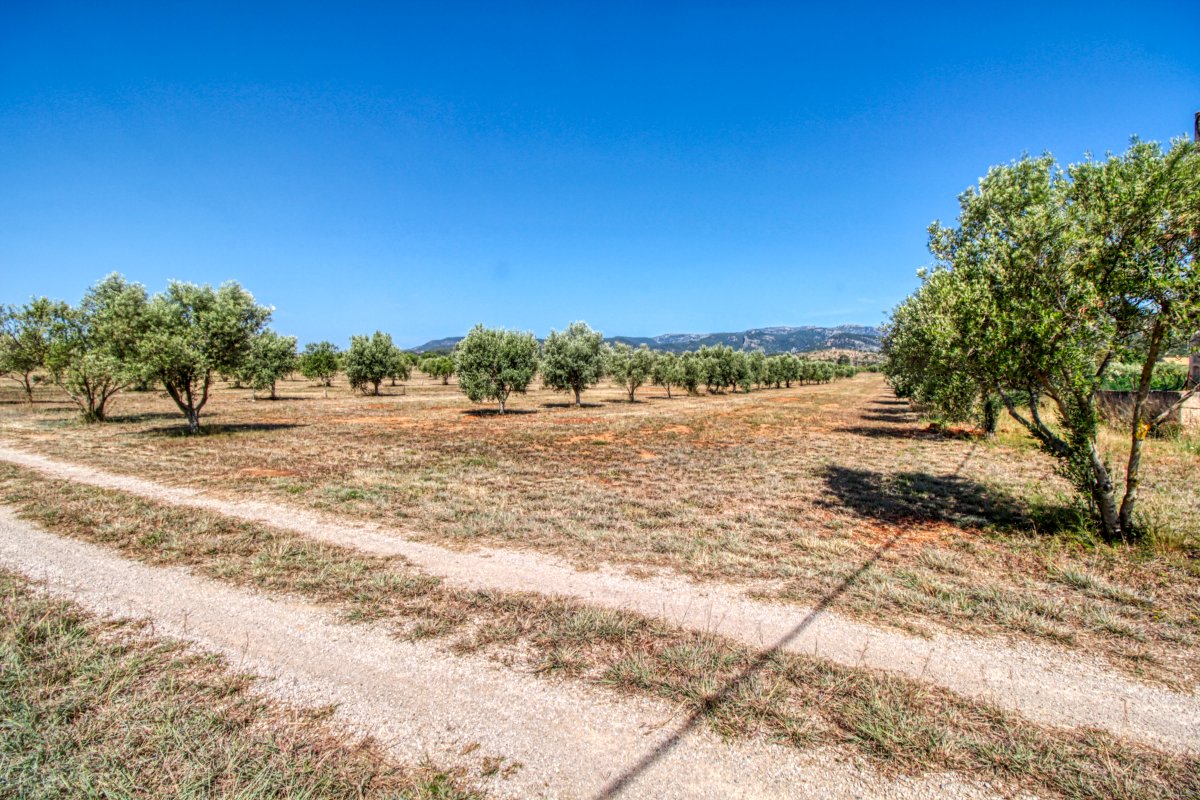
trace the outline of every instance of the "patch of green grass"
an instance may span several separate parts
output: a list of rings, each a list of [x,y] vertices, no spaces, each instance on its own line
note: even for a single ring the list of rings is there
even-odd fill
[[[367,493],[360,489],[352,487],[327,487],[322,491],[326,496],[335,501],[343,503],[362,500],[367,497]]]
[[[296,711],[251,692],[251,678],[231,672],[221,658],[196,654],[178,644],[151,637],[135,623],[104,620],[84,613],[79,607],[32,590],[25,579],[6,571],[0,574],[0,794],[32,800],[75,797],[334,798],[405,798],[409,800],[467,800],[481,795],[464,787],[460,778],[428,766],[408,770],[390,763],[371,741],[351,742],[327,723],[328,710]]]

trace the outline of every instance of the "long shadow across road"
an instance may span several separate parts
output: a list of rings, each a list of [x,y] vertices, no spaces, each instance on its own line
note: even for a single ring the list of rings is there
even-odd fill
[[[728,683],[718,692],[707,697],[672,734],[608,784],[595,796],[595,800],[607,800],[618,796],[671,751],[710,714],[733,696],[769,663],[777,653],[782,652],[824,612],[830,609],[862,576],[897,544],[901,535],[897,530],[832,591],[827,594],[791,629],[770,648],[760,653],[738,677]],[[958,477],[975,451],[974,445],[965,454],[950,477]]]
[[[720,691],[707,697],[670,736],[645,755],[636,763],[604,787],[596,796],[596,800],[605,800],[616,797],[633,784],[636,780],[670,752],[711,713],[734,695],[770,662],[777,653],[781,652],[813,623],[819,615],[830,608],[857,580],[894,547],[900,536],[897,532],[883,544],[835,589],[826,595],[786,634],[769,649],[761,652],[739,676],[725,685]]]

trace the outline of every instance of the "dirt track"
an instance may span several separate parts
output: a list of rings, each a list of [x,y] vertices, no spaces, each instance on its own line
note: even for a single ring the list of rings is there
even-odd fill
[[[51,593],[67,596],[98,612],[150,618],[156,633],[178,637],[227,656],[235,667],[263,676],[262,687],[282,699],[309,705],[337,704],[340,723],[377,737],[393,754],[413,762],[429,755],[440,765],[461,764],[478,772],[482,757],[503,757],[500,773],[486,787],[499,797],[594,798],[624,796],[671,798],[978,798],[994,796],[988,789],[945,774],[886,780],[853,758],[830,751],[801,752],[757,741],[724,742],[701,727],[689,730],[672,745],[682,723],[664,703],[615,696],[569,682],[555,682],[513,672],[484,659],[451,657],[429,644],[399,642],[378,629],[335,622],[327,613],[302,603],[273,599],[235,589],[174,569],[149,567],[124,560],[98,547],[46,533],[0,507],[0,563],[42,582]],[[639,769],[639,764],[661,747],[664,752]]]
[[[173,487],[60,462],[0,444],[0,458],[59,478],[120,490],[162,502],[202,508],[299,532],[306,536],[371,553],[404,556],[425,571],[462,586],[570,596],[598,605],[632,610],[693,629],[715,631],[755,646],[816,654],[837,662],[893,671],[937,683],[965,695],[985,698],[1037,721],[1055,725],[1098,727],[1169,750],[1188,752],[1200,748],[1200,698],[1137,683],[1095,662],[1040,646],[945,635],[923,640],[848,620],[829,612],[747,599],[743,587],[696,583],[672,576],[640,580],[611,570],[581,572],[557,559],[539,554],[515,551],[483,550],[466,553],[406,540],[401,532],[351,523],[275,503],[216,499],[187,488]]]

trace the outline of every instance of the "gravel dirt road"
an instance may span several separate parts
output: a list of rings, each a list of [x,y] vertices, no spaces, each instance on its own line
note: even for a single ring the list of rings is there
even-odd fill
[[[94,545],[51,535],[0,507],[0,564],[36,580],[50,593],[71,598],[97,613],[150,619],[156,634],[176,637],[226,656],[234,667],[260,676],[261,688],[280,699],[311,706],[337,705],[336,719],[355,732],[373,735],[398,758],[416,762],[427,755],[440,765],[462,765],[478,776],[484,758],[499,759],[484,786],[497,797],[601,798],[618,796],[669,798],[980,798],[997,796],[993,790],[952,775],[886,779],[853,757],[826,750],[802,752],[757,740],[726,742],[701,727],[687,728],[668,704],[616,695],[573,683],[520,674],[485,659],[450,656],[430,644],[401,642],[370,626],[344,624],[315,607],[239,590],[171,568],[155,568],[124,560]]]

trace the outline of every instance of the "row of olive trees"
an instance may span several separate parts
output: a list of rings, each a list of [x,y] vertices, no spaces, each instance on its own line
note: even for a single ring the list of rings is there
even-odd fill
[[[646,382],[695,394],[702,385],[712,392],[805,382],[823,382],[854,374],[854,367],[806,360],[790,354],[770,356],[719,346],[682,354],[662,353],[621,344],[606,346],[602,335],[581,322],[551,333],[543,346],[530,334],[476,327],[456,348],[452,356],[418,357],[397,347],[387,333],[351,337],[350,348],[344,352],[331,342],[310,343],[298,354],[296,338],[278,334],[267,327],[272,313],[234,281],[215,288],[173,281],[164,292],[150,297],[145,288],[114,273],[91,287],[77,307],[40,297],[21,307],[0,307],[0,372],[19,382],[31,404],[36,380],[46,375],[79,406],[86,421],[104,421],[111,398],[125,388],[161,386],[184,414],[190,432],[200,431],[200,415],[219,376],[275,398],[277,381],[297,370],[328,388],[339,373],[345,374],[352,390],[378,395],[383,380],[408,381],[413,365],[445,383],[457,373],[460,387],[473,401],[496,400],[502,413],[511,392],[524,392],[539,371],[547,388],[572,393],[578,406],[583,391],[608,376],[625,389],[631,402]]]
[[[760,352],[746,353],[727,346],[705,347],[681,354],[653,351],[644,345],[635,348],[623,343],[607,346],[601,333],[578,321],[561,332],[553,330],[542,345],[532,334],[477,326],[455,347],[452,363],[445,367],[458,375],[459,388],[474,402],[495,401],[503,414],[510,394],[525,392],[540,370],[545,387],[572,394],[576,406],[580,405],[582,393],[607,376],[624,389],[632,403],[639,388],[650,382],[665,388],[669,398],[673,387],[695,394],[702,385],[711,393],[741,389],[748,392],[754,387],[789,386],[794,382],[821,383],[855,374],[855,367],[805,359],[792,354],[766,355]]]
[[[87,421],[103,421],[112,397],[128,386],[160,384],[186,418],[189,430],[198,433],[200,416],[217,375],[230,375],[263,389],[274,384],[271,365],[295,352],[295,339],[279,336],[266,328],[272,309],[259,305],[249,293],[233,281],[216,288],[172,281],[164,292],[150,296],[144,287],[113,273],[90,288],[77,306],[40,297],[20,307],[0,308],[0,372],[19,382],[31,403],[36,376],[45,374],[76,403]]]
[[[1180,140],[1164,151],[1158,144],[1135,141],[1127,153],[1060,168],[1049,155],[991,168],[979,184],[961,195],[957,226],[931,225],[930,248],[937,260],[936,268],[921,273],[922,287],[895,310],[885,336],[886,372],[900,396],[911,398],[933,412],[952,419],[979,418],[990,431],[1003,409],[1050,454],[1090,505],[1107,539],[1132,539],[1140,533],[1135,517],[1144,439],[1172,415],[1172,408],[1148,414],[1147,400],[1161,357],[1200,331],[1200,275],[1195,266],[1200,233],[1200,146]],[[1100,447],[1098,394],[1112,368],[1121,364],[1137,364],[1132,419],[1122,466],[1114,467]]]
[[[185,415],[190,432],[200,431],[200,416],[218,376],[275,398],[277,382],[296,370],[328,387],[337,374],[344,371],[353,389],[377,394],[383,379],[406,380],[416,356],[399,350],[387,333],[353,337],[346,353],[330,342],[312,343],[298,354],[296,337],[283,336],[267,328],[272,310],[256,303],[251,295],[234,281],[216,288],[173,281],[164,292],[151,297],[143,286],[113,273],[90,288],[78,306],[39,297],[20,307],[0,307],[0,372],[19,383],[31,404],[36,383],[47,378],[78,404],[86,421],[104,421],[112,398],[124,388],[161,386]]]

